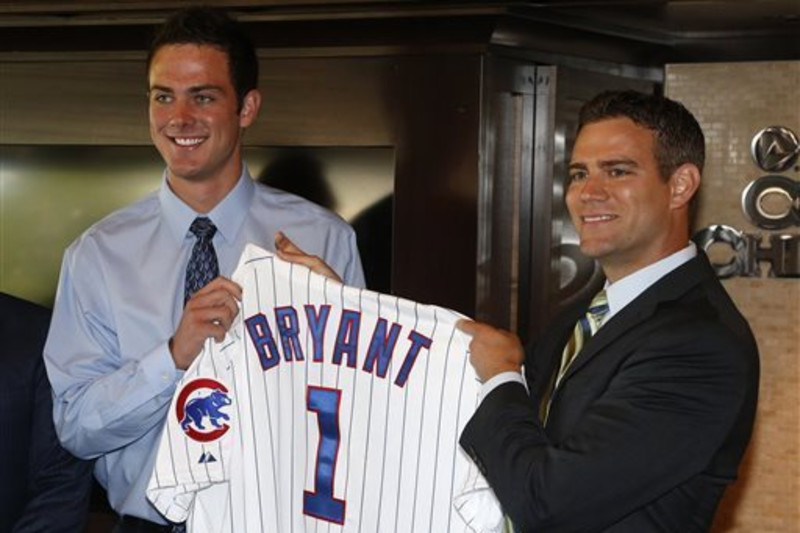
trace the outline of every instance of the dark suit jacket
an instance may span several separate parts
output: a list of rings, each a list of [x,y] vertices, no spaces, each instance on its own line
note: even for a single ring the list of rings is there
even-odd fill
[[[42,360],[42,351],[47,332],[50,314],[46,309],[22,300],[0,293],[0,532],[79,532],[84,530],[91,485],[91,462],[78,460],[61,448],[54,429],[51,391]]]
[[[607,322],[579,353],[553,398],[546,428],[538,420],[538,404],[578,315],[584,311],[588,302],[557,319],[525,361],[531,398],[520,383],[503,384],[488,395],[462,433],[461,444],[483,472],[503,506],[519,530],[540,532],[593,531],[644,533],[707,531],[725,486],[733,481],[751,434],[758,389],[758,352],[752,334],[702,253],[657,282]]]

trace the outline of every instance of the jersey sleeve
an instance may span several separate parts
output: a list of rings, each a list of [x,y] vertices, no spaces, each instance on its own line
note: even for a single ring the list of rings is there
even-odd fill
[[[160,439],[155,466],[147,488],[147,497],[165,518],[174,522],[184,522],[190,517],[199,501],[205,506],[219,498],[196,498],[204,491],[221,493],[220,484],[227,484],[230,474],[231,455],[237,418],[236,392],[233,387],[231,354],[235,352],[239,343],[238,336],[229,334],[221,344],[209,339],[201,353],[187,371],[176,389]]]
[[[501,507],[493,491],[487,482],[474,465],[470,463],[469,472],[460,488],[456,490],[453,499],[453,505],[465,524],[475,533],[501,533],[510,532]]]
[[[462,466],[458,470],[459,474],[455,480],[452,497],[452,505],[468,529],[475,533],[509,533],[513,530],[509,528],[500,504],[487,481],[470,458],[460,447],[456,447],[457,463]],[[472,366],[467,363],[464,367],[466,374],[462,388],[462,407],[459,411],[459,426],[456,433],[460,435],[479,401],[480,391],[480,384]],[[454,343],[457,347],[451,354],[468,361],[470,336],[454,328]],[[455,316],[451,319],[453,324],[460,318],[468,318],[451,312]]]

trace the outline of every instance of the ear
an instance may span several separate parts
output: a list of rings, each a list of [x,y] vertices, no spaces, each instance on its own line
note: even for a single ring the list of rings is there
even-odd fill
[[[244,96],[241,109],[239,113],[240,127],[245,128],[249,127],[256,119],[261,105],[261,97],[260,92],[256,89],[252,89]]]
[[[688,205],[691,199],[696,193],[700,185],[701,179],[701,173],[696,165],[689,163],[685,163],[675,170],[669,180],[670,192],[670,207],[674,209],[683,207]]]

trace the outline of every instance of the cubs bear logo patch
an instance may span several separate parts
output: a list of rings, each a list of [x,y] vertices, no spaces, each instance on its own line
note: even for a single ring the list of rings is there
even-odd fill
[[[185,383],[179,393],[175,407],[175,414],[182,430],[190,438],[199,442],[211,442],[220,438],[229,430],[230,426],[227,422],[231,417],[221,410],[232,404],[232,400],[227,387],[219,381],[209,378],[198,378]]]

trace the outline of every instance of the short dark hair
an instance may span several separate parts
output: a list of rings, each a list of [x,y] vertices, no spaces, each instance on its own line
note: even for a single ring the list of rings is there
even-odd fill
[[[151,43],[147,60],[147,70],[149,74],[152,61],[157,51],[165,45],[184,44],[206,45],[218,48],[227,55],[232,84],[236,91],[238,105],[240,109],[245,95],[258,86],[258,61],[253,44],[239,22],[229,16],[224,10],[205,6],[196,6],[183,9],[170,16],[160,28]]]
[[[585,125],[607,119],[625,117],[655,133],[655,157],[662,178],[667,181],[677,168],[686,163],[694,164],[702,173],[705,160],[705,139],[701,128],[694,116],[680,103],[663,96],[643,93],[626,89],[625,91],[608,91],[599,94],[581,107],[578,120],[578,132]]]

